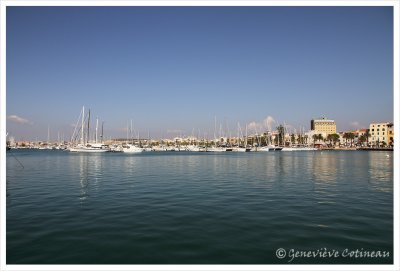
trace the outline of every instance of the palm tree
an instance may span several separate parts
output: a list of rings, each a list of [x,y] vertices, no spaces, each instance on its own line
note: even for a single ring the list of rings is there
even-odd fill
[[[323,141],[324,139],[325,138],[321,135],[323,134],[318,134],[318,139],[319,141]]]
[[[343,139],[347,140],[345,141],[346,143],[346,148],[348,144],[347,145],[348,141],[349,137],[350,139],[350,133],[347,132],[343,134]]]
[[[294,144],[295,144],[296,138],[295,139],[295,134],[291,134],[291,143]]]
[[[278,135],[275,135],[274,140],[274,144],[277,145],[279,144],[279,140]]]
[[[351,145],[350,147],[354,146],[353,145],[353,141],[355,136],[354,133],[349,132],[345,132],[347,133],[344,133],[343,138],[346,139],[346,146],[349,139],[351,140]]]
[[[353,147],[353,144],[355,136],[354,133],[348,133],[350,134],[349,137],[351,141],[351,147]]]
[[[366,135],[364,134],[360,136],[358,140],[360,142],[361,146],[365,144],[364,143],[366,140]]]
[[[284,147],[284,129],[283,125],[279,125],[276,129],[278,130],[278,136],[279,134],[278,143],[280,147],[281,143]]]
[[[339,135],[335,133],[336,134],[332,134],[332,140],[333,140],[335,147],[338,141],[339,141],[340,137]]]
[[[365,135],[366,138],[367,148],[369,144],[370,130],[368,129],[366,129],[366,131],[364,135]]]
[[[329,141],[330,145],[331,146],[332,146],[333,134],[329,134],[326,139]]]
[[[316,134],[315,134],[312,136],[313,140],[314,148],[315,146],[315,141],[318,140],[319,136]]]

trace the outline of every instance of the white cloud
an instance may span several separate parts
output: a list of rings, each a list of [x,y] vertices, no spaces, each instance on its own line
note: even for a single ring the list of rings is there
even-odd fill
[[[269,117],[265,118],[263,122],[265,127],[270,131],[272,130],[272,125],[276,122],[272,116],[267,116]]]
[[[276,122],[272,116],[267,116],[263,121],[259,122],[253,121],[248,124],[248,128],[251,132],[252,131],[260,133],[265,132],[265,130],[271,131],[275,129],[273,126]]]
[[[264,126],[260,123],[254,121],[248,124],[248,128],[251,132],[252,131],[260,133],[263,127]]]
[[[16,115],[9,115],[7,118],[9,121],[20,124],[28,124],[32,125],[33,124],[32,122],[28,120],[23,118]]]

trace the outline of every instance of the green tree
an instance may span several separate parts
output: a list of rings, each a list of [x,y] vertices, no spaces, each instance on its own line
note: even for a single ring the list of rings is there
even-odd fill
[[[267,135],[265,133],[261,136],[260,140],[261,138],[260,143],[261,141],[261,146],[263,146],[267,145]]]
[[[315,141],[317,141],[319,137],[319,135],[315,134],[312,136],[314,146],[315,148]]]
[[[283,125],[280,125],[276,128],[278,132],[278,144],[279,146],[284,145],[284,129]]]
[[[332,134],[329,134],[326,139],[329,141],[329,145],[332,146],[333,136]]]
[[[364,135],[365,135],[366,139],[366,143],[368,147],[369,145],[369,143],[370,131],[371,130],[367,129]]]
[[[353,141],[355,136],[354,134],[350,132],[345,132],[347,133],[344,133],[343,137],[346,141],[346,145],[348,146],[348,141],[349,139],[351,144],[350,147],[354,146],[353,145]]]
[[[295,134],[291,134],[291,143],[294,144],[295,144],[296,140]]]
[[[298,134],[297,137],[297,141],[299,145],[304,144],[304,139],[302,135],[300,134]]]
[[[358,140],[358,142],[359,142],[361,146],[364,145],[365,141],[366,143],[366,135],[364,134],[360,136]]]
[[[343,134],[343,139],[345,139],[345,145],[347,146],[348,145],[348,141],[350,137],[350,133],[346,132]]]
[[[335,134],[330,135],[332,136],[332,140],[333,140],[335,147],[338,141],[339,143],[340,136],[339,135],[335,133]]]
[[[351,147],[353,147],[354,140],[355,136],[354,133],[350,133],[349,137],[351,141]]]
[[[324,140],[324,136],[323,138],[322,134],[318,134],[318,138],[316,138],[320,141],[323,141]]]

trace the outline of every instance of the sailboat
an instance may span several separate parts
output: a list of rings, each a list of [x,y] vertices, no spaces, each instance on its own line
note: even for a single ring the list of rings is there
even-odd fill
[[[268,143],[267,146],[263,146],[258,148],[258,151],[264,152],[269,151],[280,151],[284,148],[282,147],[273,145],[271,141],[272,141],[272,137],[271,140],[267,140],[270,141],[266,143]]]
[[[245,142],[244,147],[240,145],[240,135],[242,135],[242,133],[241,128],[239,122],[238,124],[238,145],[232,149],[234,150],[232,151],[241,152],[250,152],[251,148],[247,146],[247,124],[246,127],[246,131]]]
[[[227,148],[220,145],[219,139],[217,141],[216,132],[217,121],[215,116],[214,134],[214,146],[208,147],[207,147],[206,151],[209,152],[223,152],[227,151]],[[222,138],[221,137],[221,126],[220,128],[220,133],[219,138]]]
[[[97,140],[97,131],[98,121],[97,119],[96,131],[96,135],[95,142],[93,143],[89,143],[90,120],[90,111],[89,109],[88,116],[86,139],[85,136],[85,114],[84,106],[83,106],[81,114],[81,134],[80,143],[75,146],[69,148],[70,153],[71,152],[75,152],[96,153],[101,153],[110,151],[110,150],[107,146],[102,143],[98,143]],[[74,133],[75,135],[76,127],[75,129]],[[79,123],[79,118],[78,121]]]
[[[133,140],[132,136],[133,128],[132,119],[131,121],[131,125],[130,129],[132,141],[132,143],[128,143],[128,135],[129,127],[127,127],[127,142],[126,144],[122,146],[122,152],[127,153],[140,153],[144,151],[144,149],[133,144]],[[139,140],[139,146],[140,144],[140,138]]]

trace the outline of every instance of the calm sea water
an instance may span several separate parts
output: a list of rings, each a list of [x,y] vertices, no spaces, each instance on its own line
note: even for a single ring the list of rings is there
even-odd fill
[[[347,257],[329,258],[296,258],[290,263],[393,263],[393,153],[352,151],[273,153],[147,153],[130,155],[116,153],[94,154],[80,154],[58,151],[12,150],[7,156],[6,256],[7,264],[181,264],[286,264],[290,258],[277,259],[276,249],[304,251],[321,249],[339,250],[389,251],[390,258],[351,258]],[[19,165],[15,157],[23,164],[24,168]]]

